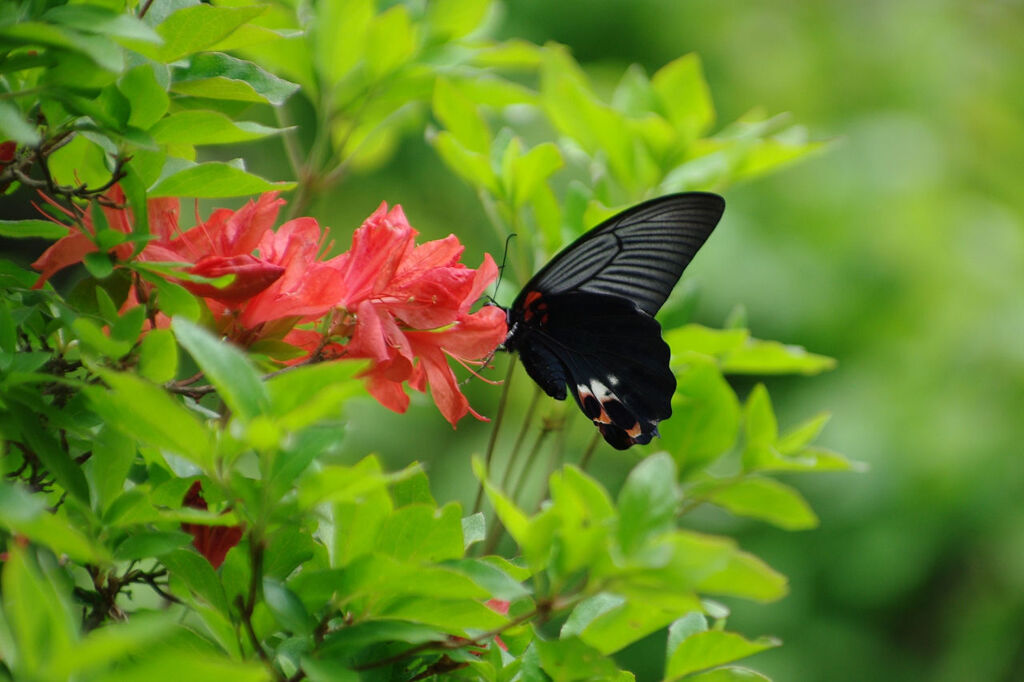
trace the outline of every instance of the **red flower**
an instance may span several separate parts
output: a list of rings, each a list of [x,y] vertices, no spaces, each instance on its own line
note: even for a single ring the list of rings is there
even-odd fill
[[[214,569],[218,569],[225,559],[228,551],[240,542],[243,532],[243,526],[239,525],[231,526],[214,526],[186,523],[182,523],[182,529],[193,536],[193,544],[200,554],[208,560]],[[202,495],[202,486],[200,481],[196,480],[189,489],[183,500],[183,506],[207,511],[208,506]]]
[[[203,282],[181,281],[182,285],[193,293],[231,305],[247,298],[266,288],[283,274],[284,267],[255,258],[252,253],[265,232],[272,226],[283,200],[276,199],[276,193],[262,195],[257,203],[250,202],[237,212],[225,209],[216,210],[209,220],[181,233],[178,224],[179,204],[177,199],[152,199],[147,203],[151,234],[156,238],[147,244],[137,258],[142,261],[195,263],[184,272],[211,278],[234,274],[234,280],[223,289]],[[54,243],[32,266],[42,273],[33,287],[38,288],[58,270],[81,261],[89,253],[98,251],[92,239],[94,231],[90,215],[86,214],[83,219],[85,230],[73,226],[68,235]],[[128,234],[134,231],[134,215],[129,208],[115,208],[103,205],[102,209],[112,229]],[[122,205],[125,195],[118,185],[105,196],[108,203]],[[127,259],[133,250],[131,244],[121,244],[112,248],[118,258]]]
[[[388,210],[384,202],[354,234],[351,250],[341,257],[336,267],[345,289],[341,304],[350,315],[344,316],[335,331],[350,338],[348,343],[334,351],[350,358],[367,358],[373,362],[365,374],[370,392],[386,407],[403,413],[410,402],[402,383],[422,392],[428,386],[440,412],[453,425],[468,412],[484,419],[470,408],[446,360],[448,356],[463,364],[477,362],[494,350],[507,334],[504,312],[491,306],[471,314],[468,310],[498,273],[493,260],[488,254],[476,271],[459,262],[464,248],[454,236],[415,246],[416,231],[410,226],[400,206]]]

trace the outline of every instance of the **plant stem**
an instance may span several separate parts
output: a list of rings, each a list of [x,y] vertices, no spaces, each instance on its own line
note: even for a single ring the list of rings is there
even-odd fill
[[[502,424],[510,390],[510,385],[517,359],[517,355],[511,355],[506,374],[501,395],[489,439],[485,457],[485,474],[490,477],[492,462],[498,434]],[[478,490],[472,513],[480,512],[484,490],[484,484],[481,480]]]

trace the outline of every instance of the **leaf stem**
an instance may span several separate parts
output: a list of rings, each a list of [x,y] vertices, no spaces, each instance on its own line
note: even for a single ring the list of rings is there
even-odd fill
[[[510,389],[510,385],[517,359],[517,355],[511,355],[503,385],[503,388],[491,431],[485,456],[485,472],[489,477],[498,434],[502,425]],[[484,490],[484,484],[481,480],[472,512],[477,514],[481,509]]]

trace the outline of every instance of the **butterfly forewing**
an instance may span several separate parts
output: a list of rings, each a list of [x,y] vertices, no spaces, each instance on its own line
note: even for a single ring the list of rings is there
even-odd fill
[[[525,296],[533,290],[548,294],[585,292],[617,296],[632,301],[641,310],[652,316],[660,309],[684,270],[715,227],[724,209],[724,201],[718,195],[694,192],[666,196],[643,203],[611,218],[589,232],[558,254],[525,287],[512,308],[521,307]]]

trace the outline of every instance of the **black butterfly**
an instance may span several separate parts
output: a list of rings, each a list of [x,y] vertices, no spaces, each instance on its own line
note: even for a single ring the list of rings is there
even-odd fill
[[[666,196],[641,203],[603,222],[560,252],[527,283],[506,313],[509,331],[502,347],[518,353],[528,374],[549,396],[563,401],[567,384],[584,415],[593,420],[607,442],[617,449],[648,443],[657,433],[657,423],[671,416],[671,399],[677,384],[669,366],[670,352],[655,316],[687,266],[713,230],[724,211],[724,200],[716,194],[693,192]]]

